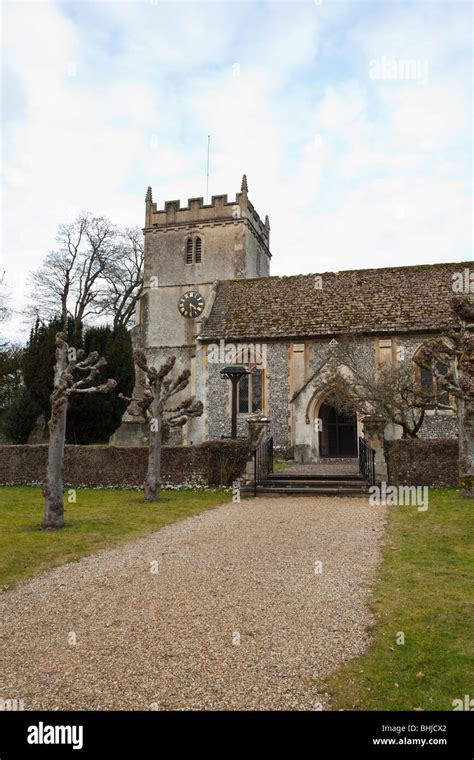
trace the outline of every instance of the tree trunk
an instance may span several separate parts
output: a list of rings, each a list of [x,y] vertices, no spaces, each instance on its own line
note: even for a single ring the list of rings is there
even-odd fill
[[[67,411],[67,403],[64,403],[60,413],[59,418],[50,433],[48,454],[47,479],[43,491],[45,498],[45,504],[44,519],[42,525],[42,529],[51,528],[58,528],[63,526],[64,522],[63,479],[62,473],[66,425]]]
[[[161,440],[162,414],[159,408],[159,400],[155,398],[150,408],[152,418],[149,429],[148,466],[144,492],[146,502],[154,502],[160,500],[161,480]]]
[[[47,476],[43,491],[45,498],[45,504],[44,519],[42,525],[42,529],[55,529],[63,526],[64,522],[63,481],[62,473],[68,401],[66,396],[54,395],[58,392],[62,372],[67,368],[67,345],[57,348],[54,383],[55,389],[52,395],[52,406],[51,419],[49,425],[49,438]]]
[[[459,485],[461,497],[474,499],[474,402],[458,398],[459,454]]]

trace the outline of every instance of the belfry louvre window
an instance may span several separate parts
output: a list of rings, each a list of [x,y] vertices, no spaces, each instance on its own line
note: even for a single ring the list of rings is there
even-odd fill
[[[187,238],[186,249],[186,263],[190,265],[193,261],[193,243],[191,238]]]
[[[200,237],[197,237],[195,241],[195,263],[201,263],[202,257],[202,241]]]
[[[263,411],[263,374],[262,370],[255,370],[249,375],[243,376],[238,385],[238,413],[246,413]]]

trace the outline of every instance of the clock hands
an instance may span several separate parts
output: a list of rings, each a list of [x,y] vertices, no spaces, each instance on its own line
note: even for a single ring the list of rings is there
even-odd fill
[[[194,318],[200,315],[204,308],[204,300],[200,293],[192,291],[182,295],[178,304],[179,310],[183,317]]]

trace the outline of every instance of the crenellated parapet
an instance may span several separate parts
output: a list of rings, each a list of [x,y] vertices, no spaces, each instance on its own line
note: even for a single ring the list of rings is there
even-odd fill
[[[210,203],[205,203],[203,197],[189,198],[186,206],[181,206],[180,200],[165,201],[163,209],[157,209],[157,203],[153,201],[151,186],[147,189],[146,197],[145,232],[153,230],[165,230],[169,228],[184,227],[200,228],[199,225],[248,223],[254,232],[260,239],[269,253],[269,239],[270,227],[267,216],[262,220],[255,208],[248,198],[248,185],[246,175],[243,175],[241,191],[237,193],[234,200],[229,200],[227,194],[213,195]]]

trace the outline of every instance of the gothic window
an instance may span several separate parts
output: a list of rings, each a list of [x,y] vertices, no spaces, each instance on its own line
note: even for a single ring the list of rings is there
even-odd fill
[[[431,371],[425,368],[421,368],[420,378],[422,391],[426,393],[426,394],[433,395],[440,404],[445,407],[449,406],[450,401],[449,396],[449,392],[443,389],[441,384],[432,375]],[[447,370],[446,365],[439,364],[437,368],[438,372],[442,375],[446,374]],[[434,408],[435,404],[429,404],[427,408]]]
[[[200,237],[197,237],[195,241],[195,263],[201,263],[202,257],[202,241]]]
[[[191,264],[193,261],[193,246],[192,239],[188,237],[186,244],[186,264]]]
[[[417,370],[418,381],[422,392],[429,396],[434,396],[434,397],[442,407],[448,407],[450,404],[450,397],[449,392],[443,389],[441,384],[436,380],[429,368],[423,367],[418,367]],[[446,366],[440,363],[437,367],[438,372],[443,375],[446,374],[447,370]],[[435,403],[429,403],[426,408],[431,409],[435,408]]]
[[[433,394],[433,377],[430,371],[423,367],[420,370],[420,383],[423,393],[429,394]]]
[[[263,412],[263,371],[255,369],[252,374],[243,376],[238,385],[238,412],[247,414],[257,412]]]

